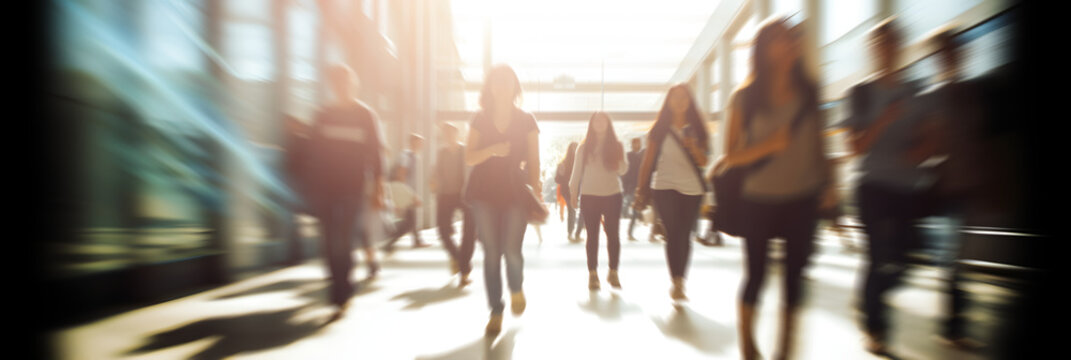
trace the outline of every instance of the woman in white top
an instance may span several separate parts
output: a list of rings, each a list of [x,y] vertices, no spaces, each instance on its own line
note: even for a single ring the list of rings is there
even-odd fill
[[[590,119],[586,136],[577,149],[569,184],[571,203],[576,207],[578,197],[587,234],[587,262],[589,273],[589,289],[596,290],[600,287],[597,271],[598,253],[598,235],[600,222],[604,222],[609,259],[609,274],[607,280],[614,288],[620,288],[618,269],[620,253],[619,225],[623,198],[620,178],[628,169],[623,147],[615,133],[608,114],[601,112],[595,112]]]
[[[657,216],[661,219],[666,234],[666,254],[673,285],[670,296],[675,300],[685,300],[684,280],[691,251],[689,238],[699,215],[701,199],[707,188],[706,183],[701,174],[701,169],[706,166],[709,150],[707,129],[696,107],[693,96],[686,84],[678,84],[671,88],[652,128],[648,134],[649,147],[644,156],[640,169],[634,209],[643,210],[652,199]]]

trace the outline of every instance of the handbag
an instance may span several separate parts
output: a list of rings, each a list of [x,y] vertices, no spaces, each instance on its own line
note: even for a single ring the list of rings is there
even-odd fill
[[[733,167],[726,170],[719,174],[714,174],[710,180],[714,188],[715,206],[713,212],[712,229],[733,236],[742,236],[748,222],[742,211],[742,190],[744,182],[749,174],[760,169],[769,162],[770,156],[748,165]],[[799,110],[791,122],[792,130],[795,131],[802,120],[807,114],[808,107],[804,104]],[[743,117],[743,128],[747,129],[754,111],[749,105]]]
[[[513,182],[516,188],[515,192],[525,211],[526,219],[528,223],[535,224],[544,224],[548,218],[550,213],[549,209],[543,201],[541,196],[534,191],[533,187],[523,181],[525,172],[520,168],[514,173]]]

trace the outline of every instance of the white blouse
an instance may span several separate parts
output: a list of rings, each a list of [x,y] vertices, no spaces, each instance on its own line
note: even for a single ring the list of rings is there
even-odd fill
[[[703,195],[703,188],[688,154],[681,143],[667,134],[662,142],[661,153],[657,161],[651,184],[652,190],[674,190],[684,195]],[[669,131],[673,131],[683,140],[683,132],[671,126]]]

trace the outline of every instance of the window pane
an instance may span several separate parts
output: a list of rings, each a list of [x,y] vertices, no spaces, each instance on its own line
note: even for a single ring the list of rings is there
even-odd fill
[[[272,9],[272,0],[227,0],[224,4],[225,15],[232,17],[238,17],[243,19],[258,20],[266,22],[270,22],[272,17],[271,13]]]
[[[485,32],[489,19],[491,28],[491,54],[493,62],[512,64],[523,82],[546,82],[563,75],[571,77],[580,83],[615,82],[632,83],[641,82],[664,83],[670,79],[702,30],[717,5],[717,1],[697,0],[672,0],[656,2],[642,2],[549,0],[536,2],[512,2],[506,7],[498,3],[475,0],[451,1],[454,21],[454,33],[464,78],[468,81],[480,82],[484,58]]]
[[[802,13],[803,9],[803,0],[773,0],[771,6],[772,4],[772,13],[778,15],[790,16],[798,12]]]
[[[224,23],[224,54],[234,71],[236,76],[244,80],[257,80],[266,81],[272,79],[274,73],[272,31],[269,26],[252,23],[240,23]]]
[[[893,7],[901,26],[904,30],[905,40],[910,41],[918,41],[930,31],[952,20],[957,16],[977,5],[981,4],[983,0],[946,0],[938,1],[916,0],[893,0]]]
[[[205,40],[199,32],[204,28],[202,15],[196,9],[194,4],[186,2],[182,3],[173,3],[158,1],[144,3],[145,9],[142,25],[144,37],[144,53],[151,64],[162,69],[174,70],[198,71],[203,69],[205,64],[203,53],[198,47],[197,43]]]
[[[861,24],[873,17],[877,12],[876,0],[843,1],[821,0],[826,2],[823,7],[825,22],[821,25],[820,42],[824,44],[831,42],[844,35]]]

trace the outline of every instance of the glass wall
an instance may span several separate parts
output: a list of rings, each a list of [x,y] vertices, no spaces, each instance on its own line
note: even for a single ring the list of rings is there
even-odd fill
[[[291,38],[290,63],[291,88],[283,89],[293,100],[273,107],[279,71],[275,51],[276,38],[271,1],[169,1],[105,2],[70,0],[54,0],[54,27],[49,39],[57,59],[52,64],[57,80],[50,89],[50,105],[72,138],[68,144],[75,181],[68,182],[76,195],[62,201],[69,202],[75,235],[50,241],[47,258],[53,279],[68,279],[184,261],[209,255],[249,253],[249,258],[229,265],[252,268],[274,261],[259,250],[244,251],[240,244],[254,241],[279,243],[264,230],[272,224],[289,192],[277,174],[277,134],[281,110],[304,116],[316,106],[313,88],[318,72],[315,61],[316,11],[314,1],[298,1],[289,10]],[[151,293],[153,286],[133,282],[121,286]],[[175,280],[175,285],[203,280],[193,277]],[[220,30],[218,40],[209,34],[214,22]],[[256,231],[232,232],[234,225]]]

